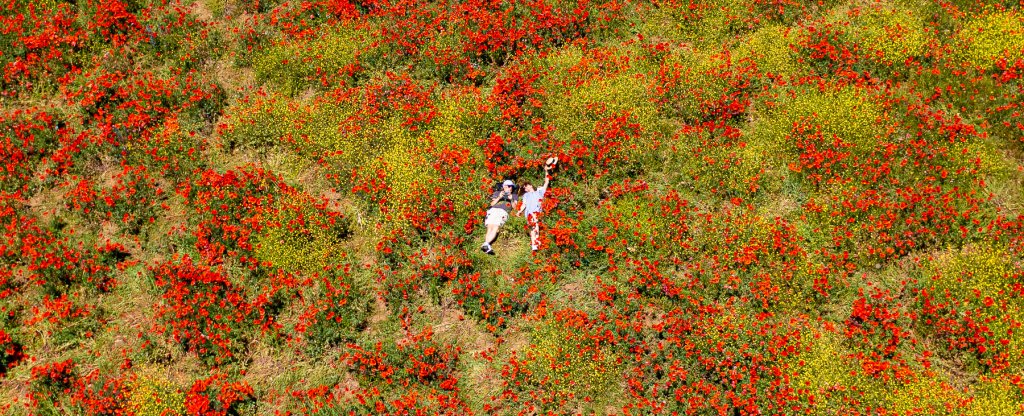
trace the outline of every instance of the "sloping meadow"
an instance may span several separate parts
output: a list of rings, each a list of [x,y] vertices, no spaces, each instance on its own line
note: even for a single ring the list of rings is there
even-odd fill
[[[0,3],[0,160],[0,409],[6,414],[168,415],[345,414],[874,414],[1013,415],[1024,411],[1024,116],[1024,13],[1015,2],[805,1],[554,1],[141,0],[11,1]],[[543,205],[540,249],[531,253],[525,219],[512,215],[489,255],[481,253],[484,213],[496,182],[542,183],[546,158],[559,157]]]

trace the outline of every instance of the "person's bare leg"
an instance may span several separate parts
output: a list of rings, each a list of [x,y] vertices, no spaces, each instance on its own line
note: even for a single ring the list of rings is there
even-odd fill
[[[490,245],[495,240],[500,227],[501,226],[495,225],[487,225],[487,229],[485,239],[485,244]]]
[[[536,249],[537,247],[541,247],[541,224],[535,224],[533,229],[529,231],[529,244]]]

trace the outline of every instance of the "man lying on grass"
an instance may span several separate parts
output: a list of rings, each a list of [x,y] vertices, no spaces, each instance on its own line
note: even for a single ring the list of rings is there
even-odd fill
[[[491,255],[495,255],[491,245],[496,238],[501,226],[507,221],[509,213],[512,212],[514,204],[518,202],[518,195],[514,192],[515,188],[514,182],[510,180],[505,180],[502,185],[501,189],[493,193],[490,207],[487,211],[485,222],[486,230],[485,243],[481,246],[481,250],[487,254]]]

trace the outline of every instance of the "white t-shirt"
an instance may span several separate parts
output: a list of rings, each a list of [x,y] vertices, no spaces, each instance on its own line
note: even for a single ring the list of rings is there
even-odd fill
[[[524,214],[529,215],[533,213],[541,212],[541,201],[543,198],[547,188],[542,186],[531,192],[524,193],[521,198],[521,200],[524,205]]]

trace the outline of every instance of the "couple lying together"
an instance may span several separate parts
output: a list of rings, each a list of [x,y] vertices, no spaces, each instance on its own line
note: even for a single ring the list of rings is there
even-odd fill
[[[482,251],[490,255],[495,254],[491,245],[497,237],[500,228],[507,220],[510,214],[514,209],[517,215],[525,215],[531,239],[531,247],[534,252],[539,249],[541,203],[550,182],[550,171],[557,162],[557,158],[550,158],[544,166],[545,174],[543,185],[537,186],[531,183],[524,184],[522,188],[524,192],[521,196],[516,193],[516,184],[510,180],[505,180],[502,184],[501,189],[493,193],[486,215],[485,223],[486,229],[485,241],[481,247]]]

